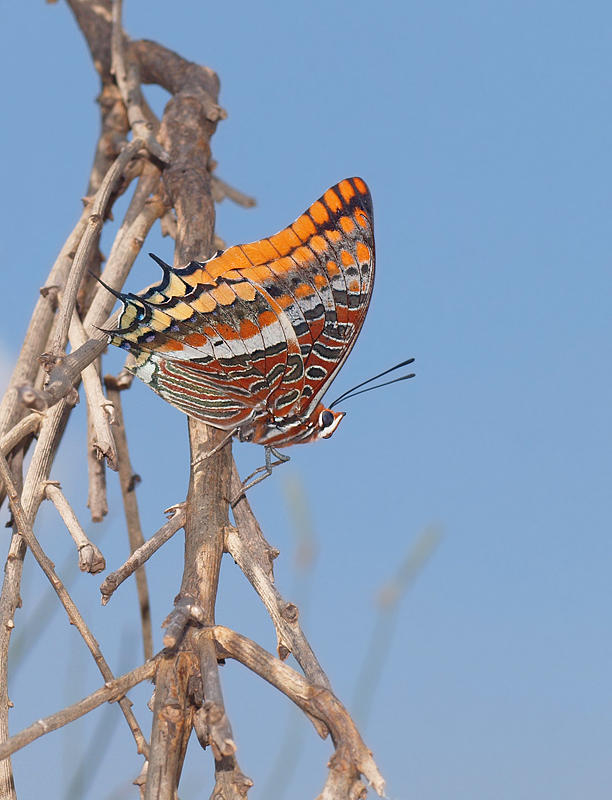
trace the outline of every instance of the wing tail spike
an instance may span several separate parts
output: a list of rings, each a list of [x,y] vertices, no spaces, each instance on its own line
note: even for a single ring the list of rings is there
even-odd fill
[[[159,257],[153,253],[147,254],[158,264],[165,273],[173,271],[173,267],[166,263]]]
[[[114,289],[106,283],[98,276],[90,270],[88,270],[89,274],[108,291],[114,296],[125,304],[126,300],[126,296],[125,294]]]

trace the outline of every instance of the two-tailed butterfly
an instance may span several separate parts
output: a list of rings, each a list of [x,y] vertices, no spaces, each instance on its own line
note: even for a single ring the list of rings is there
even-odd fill
[[[181,268],[172,268],[155,258],[165,272],[162,281],[137,294],[118,294],[124,305],[117,330],[112,332],[110,341],[134,355],[133,372],[167,401],[188,415],[245,440],[265,445],[269,473],[271,449],[332,436],[344,414],[327,408],[321,400],[353,347],[366,317],[374,282],[374,245],[372,201],[366,183],[358,177],[341,181],[329,190],[290,226],[272,236],[253,243],[233,246],[205,262],[192,262]]]

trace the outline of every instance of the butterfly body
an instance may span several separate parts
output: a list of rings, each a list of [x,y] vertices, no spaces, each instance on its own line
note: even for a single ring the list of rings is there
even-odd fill
[[[163,280],[138,294],[120,295],[124,305],[117,330],[111,333],[111,342],[134,355],[134,373],[170,403],[191,416],[223,430],[236,432],[240,439],[276,448],[331,436],[344,415],[327,409],[320,401],[354,345],[368,310],[374,278],[374,248],[372,203],[366,184],[360,178],[351,178],[331,188],[288,228],[264,240],[232,247],[205,262],[193,262],[176,270],[158,261],[164,271]]]

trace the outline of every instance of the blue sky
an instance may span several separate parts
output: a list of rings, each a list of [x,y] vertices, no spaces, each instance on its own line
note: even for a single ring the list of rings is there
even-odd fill
[[[331,441],[291,449],[291,461],[250,495],[268,540],[283,552],[276,565],[279,590],[303,606],[304,627],[341,700],[350,704],[377,617],[375,598],[426,525],[437,524],[445,535],[397,610],[393,638],[364,736],[388,782],[388,797],[427,800],[604,800],[612,790],[610,454],[610,126],[612,10],[606,2],[327,2],[210,3],[125,0],[125,26],[132,38],[150,38],[218,71],[222,104],[228,111],[212,142],[220,176],[258,199],[249,211],[224,203],[218,209],[218,231],[228,244],[259,239],[287,225],[327,188],[345,176],[362,175],[374,197],[378,273],[370,311],[357,346],[334,384],[332,396],[406,357],[415,356],[415,380],[347,402],[347,416]],[[0,344],[5,373],[16,356],[36,295],[80,210],[98,129],[96,74],[67,6],[24,1],[0,5],[4,119],[2,128],[3,180],[0,261],[5,289]],[[164,508],[185,498],[188,470],[186,419],[139,384],[123,397],[146,537],[162,525]],[[23,662],[11,688],[13,732],[97,687],[100,681],[76,635],[59,612]],[[291,719],[287,703],[237,664],[228,664],[222,675],[242,768],[255,782],[250,798],[273,797],[263,791]],[[140,656],[134,587],[126,584],[105,609],[100,609],[97,578],[77,577],[72,590],[117,673],[136,665]],[[91,726],[75,724],[72,731],[51,735],[14,759],[20,798],[40,797],[44,779],[64,793],[92,734]],[[273,649],[273,629],[232,562],[224,565],[218,619]],[[130,797],[140,764],[119,719],[115,737],[83,797]],[[79,405],[52,474],[85,520],[84,409]],[[149,563],[156,640],[180,582],[182,545],[179,536]],[[306,727],[298,765],[283,796],[295,800],[317,796],[331,749]],[[306,577],[295,568],[296,533],[287,499],[291,480],[304,491],[317,544],[316,562]],[[113,569],[127,553],[117,480],[109,476],[110,517],[93,531]],[[194,746],[186,764],[181,800],[209,796],[211,761]],[[59,568],[71,552],[52,508],[43,509],[36,532]],[[16,632],[30,624],[47,587],[28,562]],[[158,268],[142,253],[127,286],[133,292],[158,279]],[[238,467],[246,474],[262,461],[261,447],[236,445]],[[173,246],[155,230],[146,246],[170,262]],[[132,693],[143,725],[148,730],[147,686]],[[160,114],[167,96],[159,89],[148,94]],[[105,372],[119,371],[121,353],[106,358]]]

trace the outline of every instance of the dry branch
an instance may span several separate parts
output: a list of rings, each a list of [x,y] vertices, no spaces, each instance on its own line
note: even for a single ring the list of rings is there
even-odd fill
[[[116,379],[111,376],[105,376],[105,383],[109,401],[114,405],[116,417],[116,442],[118,458],[119,477],[127,526],[131,554],[144,545],[144,538],[142,532],[135,488],[140,478],[133,471],[130,459],[120,393],[120,385]],[[153,640],[149,594],[145,569],[143,565],[135,571],[145,659],[150,659],[153,654]]]
[[[57,287],[63,287],[74,258],[74,254],[85,230],[89,213],[86,208],[63,246],[50,272],[36,304],[20,354],[8,387],[0,406],[0,433],[4,434],[18,421],[23,412],[19,399],[18,389],[25,382],[34,383],[39,369],[38,358],[45,348],[54,321],[57,302]]]
[[[156,190],[159,184],[160,170],[148,161],[144,166],[124,219],[113,244],[101,278],[111,288],[120,291],[135,261],[154,222],[164,214],[166,207],[159,196],[149,197],[150,193]],[[96,336],[98,327],[110,328],[107,319],[116,300],[114,296],[100,285],[85,318],[84,326],[88,336]]]
[[[102,596],[102,605],[106,605],[117,587],[141,566],[167,541],[184,525],[186,516],[183,504],[179,504],[166,512],[173,511],[173,516],[156,533],[131,555],[129,559],[117,570],[109,574],[100,588]]]
[[[230,723],[225,711],[219,675],[215,643],[210,635],[210,629],[201,630],[193,637],[196,650],[199,656],[204,702],[203,707],[197,712],[202,724],[206,726],[208,733],[208,738],[216,761],[234,754],[237,748],[234,741]]]
[[[101,522],[108,512],[108,506],[106,490],[106,465],[104,459],[97,458],[99,451],[96,447],[96,432],[88,404],[87,413],[87,452],[88,478],[88,495],[87,506],[90,510],[92,522]],[[100,375],[100,357],[90,365],[96,369],[98,376]]]
[[[154,719],[145,793],[145,798],[174,798],[178,783],[187,743],[192,727],[194,710],[188,695],[189,682],[197,667],[193,655],[184,652],[161,659],[158,663],[155,679],[156,684],[153,713]]]
[[[106,562],[100,550],[89,540],[80,524],[76,515],[60,488],[59,482],[47,481],[45,487],[45,493],[47,498],[52,501],[60,514],[67,528],[77,547],[79,555],[79,569],[84,572],[96,574],[106,569]]]
[[[67,613],[70,621],[78,630],[90,651],[105,681],[113,681],[114,677],[96,641],[62,582],[55,571],[53,564],[44,552],[34,534],[22,505],[5,458],[0,453],[0,478],[4,481],[17,530],[33,554],[39,565],[51,583]],[[126,698],[122,698],[120,705],[137,744],[138,752],[147,754],[147,744],[131,709],[131,704]]]
[[[323,791],[318,800],[352,800],[365,795],[365,787],[361,784],[360,775],[364,776],[380,796],[384,796],[384,782],[370,752],[365,746],[347,711],[329,689],[313,684],[250,640],[222,626],[216,626],[213,630],[214,639],[220,646],[219,657],[236,659],[284,693],[310,717],[320,720],[330,732],[336,751],[329,764],[330,771]]]
[[[56,359],[63,356],[78,291],[94,247],[97,243],[111,198],[119,183],[128,164],[147,143],[143,138],[139,137],[132,140],[123,150],[105,176],[103,181],[91,204],[91,209],[84,233],[79,244],[69,276],[64,289],[58,312],[58,318],[52,354]],[[52,389],[50,385],[47,390],[52,394]]]
[[[33,412],[25,417],[18,423],[0,439],[0,450],[5,456],[25,438],[39,430],[43,420],[43,416],[38,412]]]
[[[246,498],[242,497],[233,508],[237,529],[230,526],[226,529],[225,548],[244,573],[262,600],[275,626],[277,632],[279,657],[283,660],[292,652],[307,678],[314,683],[331,689],[327,678],[299,625],[299,614],[296,605],[285,601],[274,585],[271,564],[276,552],[268,545]],[[234,497],[238,492],[242,484],[234,464],[231,490]]]
[[[6,741],[0,744],[0,759],[4,759],[44,735],[60,728],[81,717],[107,702],[111,703],[119,700],[132,688],[143,681],[153,677],[156,666],[156,660],[150,660],[128,673],[111,681],[106,682],[104,686],[88,696],[56,713],[38,721],[16,734]]]
[[[118,459],[115,439],[110,426],[116,424],[115,411],[112,402],[106,398],[103,391],[99,373],[94,363],[86,366],[82,373],[82,378],[88,409],[88,417],[91,421],[95,432],[95,436],[93,444],[98,460],[106,459],[108,464],[114,471],[118,470]],[[87,339],[83,325],[74,309],[70,330],[70,340],[74,350],[84,345]]]
[[[104,689],[17,736],[37,737],[109,699],[118,699],[140,750],[149,759],[137,781],[146,800],[175,800],[187,743],[194,724],[201,744],[214,750],[216,782],[213,796],[218,800],[243,800],[252,783],[240,770],[235,757],[236,746],[222,696],[217,659],[230,656],[242,662],[297,703],[324,738],[330,731],[336,750],[321,800],[356,800],[365,790],[359,776],[364,775],[381,795],[385,784],[349,716],[331,691],[330,684],[300,628],[296,606],[285,601],[274,586],[272,564],[279,552],[268,545],[244,496],[233,509],[236,528],[230,526],[228,498],[236,496],[242,484],[232,460],[231,442],[206,458],[224,440],[224,432],[189,419],[191,470],[187,502],[176,507],[174,515],[149,541],[143,543],[119,393],[131,380],[125,372],[107,381],[108,401],[101,390],[98,359],[107,344],[106,330],[114,329],[119,314],[106,321],[116,299],[106,288],[82,281],[89,264],[99,267],[98,238],[113,201],[137,175],[138,184],[107,261],[102,280],[119,292],[153,223],[159,218],[175,239],[174,266],[208,258],[215,248],[215,202],[227,197],[247,207],[255,202],[211,174],[214,168],[209,141],[225,112],[218,104],[219,80],[212,70],[190,62],[152,41],[130,41],[121,29],[121,0],[110,0],[67,0],[86,38],[102,81],[103,130],[92,174],[87,209],[52,272],[35,318],[40,320],[30,336],[12,386],[13,400],[0,409],[0,451],[16,448],[13,466],[18,473],[24,451],[18,446],[40,427],[40,434],[20,498],[6,460],[0,455],[0,478],[7,483],[15,525],[0,603],[0,739],[7,737],[6,657],[14,612],[19,602],[19,585],[26,542],[86,642],[107,683]],[[127,685],[114,680],[99,647],[32,532],[32,524],[45,494],[57,505],[81,552],[91,546],[59,488],[47,479],[68,418],[81,374],[88,403],[90,443],[112,460],[117,457],[132,554],[123,566],[107,577],[101,588],[104,605],[123,580],[139,568],[179,527],[185,527],[185,565],[180,591],[166,626],[164,655],[133,672],[148,678],[155,668],[155,692],[150,750],[124,695]],[[221,560],[225,550],[234,558],[263,601],[276,627],[280,659],[292,652],[304,672],[305,678],[246,638],[215,624],[215,607]],[[140,83],[157,83],[172,94],[160,125],[142,97]],[[98,519],[105,513],[104,473],[92,469],[89,504]],[[142,570],[137,575],[146,654],[152,651],[148,594]],[[18,382],[26,405],[46,412],[44,417],[34,413],[16,425],[23,412],[14,402]],[[42,363],[50,373],[44,389],[35,357],[52,336]],[[0,790],[11,782],[10,761],[0,762]],[[82,322],[76,311],[78,296],[86,298]],[[0,754],[14,752],[15,736]],[[64,356],[69,327],[72,352]],[[129,124],[133,137],[131,144],[124,143]],[[113,406],[119,426],[111,430]],[[138,156],[144,147],[153,158]]]
[[[138,63],[129,57],[129,53],[126,61],[124,50],[124,35],[121,24],[122,6],[121,0],[114,0],[112,7],[111,64],[111,72],[115,78],[127,111],[130,127],[135,137],[141,137],[146,141],[149,152],[156,158],[165,163],[170,160],[168,153],[163,149],[155,137],[152,124],[145,112],[145,103],[140,86],[140,77]]]

